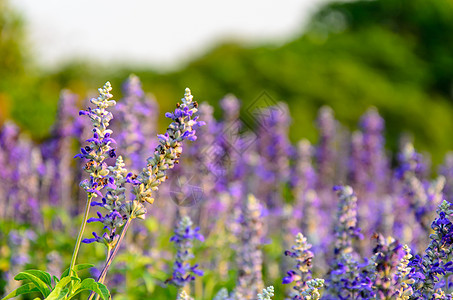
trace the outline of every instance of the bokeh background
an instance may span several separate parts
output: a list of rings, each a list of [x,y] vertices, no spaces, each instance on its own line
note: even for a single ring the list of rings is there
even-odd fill
[[[94,89],[110,79],[115,89],[113,93],[118,100],[121,96],[120,84],[132,73],[140,76],[145,92],[153,92],[163,111],[168,111],[181,96],[185,87],[189,86],[198,100],[218,106],[218,101],[228,93],[236,95],[246,108],[265,90],[274,100],[288,102],[292,117],[291,138],[295,141],[303,137],[315,142],[317,138],[314,123],[319,107],[326,104],[333,108],[337,119],[354,130],[359,117],[370,106],[376,106],[386,121],[387,146],[393,150],[397,149],[399,137],[404,134],[412,135],[417,149],[430,152],[435,165],[441,162],[445,153],[452,148],[453,113],[453,2],[448,0],[394,0],[334,2],[328,1],[249,1],[245,3],[238,1],[174,1],[170,3],[148,4],[143,1],[132,1],[126,5],[120,1],[79,1],[75,4],[58,1],[0,1],[0,123],[11,118],[36,141],[47,138],[55,118],[60,89],[67,88],[83,97],[93,95]]]
[[[199,146],[187,146],[189,165],[176,171],[162,193],[173,201],[156,201],[153,211],[128,239],[127,248],[117,260],[108,285],[118,299],[142,299],[153,292],[156,299],[175,298],[176,290],[165,287],[174,248],[169,241],[178,212],[186,210],[193,214],[210,237],[194,252],[216,269],[195,282],[194,295],[209,299],[222,287],[234,288],[241,270],[228,267],[235,257],[233,232],[238,230],[236,215],[224,213],[222,220],[211,222],[218,215],[202,213],[219,204],[230,203],[232,212],[234,198],[244,199],[233,193],[239,177],[230,180],[234,158],[245,157],[249,185],[268,187],[256,190],[258,197],[277,194],[281,219],[273,219],[262,212],[271,229],[265,241],[257,241],[258,247],[265,242],[263,272],[266,284],[275,284],[278,300],[284,297],[281,275],[287,270],[282,254],[287,245],[289,230],[301,216],[297,204],[293,221],[285,203],[303,203],[303,214],[313,217],[301,225],[328,239],[314,239],[314,248],[319,261],[314,263],[315,273],[324,276],[330,256],[326,255],[336,198],[331,188],[337,165],[349,170],[358,183],[368,183],[371,177],[383,191],[367,193],[364,185],[357,185],[360,202],[359,219],[366,235],[370,237],[373,227],[366,217],[376,206],[382,210],[373,216],[399,229],[394,236],[414,245],[419,254],[426,248],[429,226],[414,226],[421,216],[430,221],[442,184],[433,192],[428,182],[432,177],[426,158],[431,155],[433,174],[453,145],[453,0],[392,0],[356,1],[296,0],[226,1],[159,1],[81,0],[73,3],[57,0],[0,0],[0,125],[12,119],[40,148],[10,130],[17,143],[2,142],[0,150],[6,150],[0,168],[6,175],[0,178],[0,189],[9,192],[5,202],[12,219],[0,219],[0,294],[11,290],[12,276],[25,266],[48,269],[52,274],[60,274],[70,255],[79,222],[74,211],[63,203],[83,205],[78,199],[86,194],[77,186],[83,170],[72,157],[78,149],[69,149],[77,128],[73,123],[55,122],[61,90],[68,89],[78,95],[79,109],[108,80],[112,82],[115,99],[123,99],[121,84],[133,73],[140,78],[144,91],[153,94],[159,105],[160,127],[156,132],[164,132],[168,122],[164,116],[182,96],[186,87],[190,87],[197,101],[211,103],[217,116],[223,114],[218,101],[232,93],[242,102],[243,122],[251,112],[250,107],[266,98],[272,103],[287,102],[292,118],[290,137],[293,144],[307,137],[318,150],[315,163],[320,180],[311,179],[313,187],[300,185],[299,162],[305,163],[300,152],[298,162],[283,155],[286,146],[286,113],[273,130],[260,126],[252,155],[238,155],[229,142],[228,132],[237,130],[226,117],[218,128],[199,138],[234,153],[232,161],[203,156]],[[364,153],[375,151],[382,160],[347,165],[362,158],[342,149],[342,144],[328,143],[318,138],[315,122],[319,109],[325,105],[332,106],[336,119],[353,133],[361,116],[373,105],[385,119],[387,156],[380,152],[380,132],[365,128],[374,137],[369,144],[378,141],[372,150],[362,145]],[[101,264],[105,257],[104,245],[82,247],[80,260]],[[414,191],[398,170],[411,173],[412,182],[423,184],[422,202],[414,204],[407,195]],[[224,177],[192,167],[199,161],[213,162],[228,170]],[[441,173],[447,177],[445,195],[451,202],[453,191],[452,158]],[[423,157],[405,147],[398,149],[401,140],[412,140]],[[297,197],[313,188],[322,200],[320,207],[309,196]],[[282,141],[274,154],[267,156],[264,144]],[[188,187],[193,177],[204,195],[195,195]],[[226,178],[228,193],[216,189],[218,178]],[[185,207],[174,191],[182,191],[182,201],[189,193],[193,201]],[[371,252],[367,237],[359,246],[363,255]],[[42,169],[33,151],[41,151],[46,167]],[[330,109],[325,115],[324,132],[330,132]],[[351,137],[339,130],[333,140],[344,138],[345,146]],[[219,132],[228,138],[214,143],[209,139]],[[311,158],[310,146],[297,148]],[[377,169],[380,164],[386,167],[380,180]],[[272,226],[284,218],[288,225]],[[387,167],[387,157],[393,159],[394,165]],[[381,121],[371,109],[370,118]],[[397,167],[396,154],[403,152]],[[203,197],[214,201],[200,203]],[[362,166],[369,169],[353,173]],[[66,93],[67,104],[73,97]],[[248,141],[245,134],[239,142]],[[36,180],[35,174],[46,174]],[[261,162],[270,163],[261,169]],[[329,152],[339,150],[338,156]]]

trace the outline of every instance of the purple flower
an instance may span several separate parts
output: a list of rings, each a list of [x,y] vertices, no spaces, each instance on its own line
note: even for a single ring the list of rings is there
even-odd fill
[[[108,129],[109,123],[113,116],[106,108],[113,106],[117,103],[113,100],[109,100],[113,97],[109,92],[113,89],[108,81],[102,89],[98,89],[100,94],[98,98],[93,98],[90,100],[92,104],[97,105],[95,109],[88,108],[86,111],[82,111],[78,114],[88,116],[92,122],[93,130],[93,137],[86,141],[91,145],[81,148],[81,153],[74,157],[88,159],[89,161],[85,166],[85,170],[90,176],[90,181],[82,181],[81,185],[89,195],[102,197],[102,193],[100,191],[104,186],[103,182],[109,172],[107,165],[103,161],[109,156],[111,156],[115,153],[113,148],[109,145],[116,142],[111,137],[112,130]]]
[[[83,239],[82,242],[87,244],[90,243],[97,242],[101,242],[103,239],[103,237],[99,237],[96,232],[92,232],[92,233],[94,237],[95,238],[87,239]]]
[[[139,78],[134,75],[130,75],[123,85],[123,93],[124,97],[119,101],[114,112],[115,118],[112,125],[116,135],[116,139],[121,149],[121,153],[125,161],[126,167],[131,170],[136,171],[143,169],[143,163],[149,154],[150,149],[156,148],[156,131],[158,115],[158,106],[155,100],[144,93]]]
[[[173,114],[168,115],[173,121],[168,128],[165,135],[159,135],[159,144],[154,151],[154,155],[148,158],[148,166],[141,172],[133,183],[135,185],[132,192],[135,196],[137,201],[140,203],[148,202],[153,203],[154,199],[151,192],[158,190],[159,185],[167,179],[167,171],[173,168],[179,161],[182,150],[182,141],[186,139],[191,140],[195,140],[196,128],[205,124],[197,119],[196,114],[198,110],[198,106],[197,102],[193,101],[193,97],[190,92],[190,89],[186,88],[185,95],[182,99],[182,104],[178,104]]]
[[[441,278],[446,274],[451,272],[453,263],[449,254],[453,245],[453,227],[449,218],[453,213],[451,205],[448,201],[444,200],[439,206],[437,210],[438,217],[432,223],[431,228],[435,231],[430,236],[430,242],[423,256],[418,255],[414,256],[408,265],[411,269],[408,278],[414,281],[411,285],[414,292],[414,297],[430,298],[435,292],[435,286],[441,282]]]
[[[257,197],[263,200],[267,207],[274,213],[282,206],[282,187],[284,183],[289,181],[290,169],[289,162],[289,158],[293,150],[288,138],[289,127],[291,120],[289,114],[289,109],[285,103],[279,103],[278,105],[259,110],[257,113],[258,119],[258,129],[255,149],[259,156],[259,160],[255,171],[259,178],[260,182],[260,186],[257,190],[258,192]]]
[[[249,195],[246,201],[242,204],[241,211],[241,215],[238,221],[240,226],[238,234],[238,241],[236,258],[238,271],[238,275],[236,287],[234,293],[240,299],[253,299],[259,291],[261,291],[264,285],[262,277],[262,266],[263,260],[261,248],[263,235],[262,207],[253,195]]]
[[[319,179],[317,183],[320,188],[332,186],[333,179],[335,174],[336,154],[335,136],[337,132],[337,121],[335,120],[333,111],[330,107],[324,106],[319,111],[317,121],[317,125],[319,129],[319,140],[316,152],[316,162]]]
[[[176,259],[174,264],[172,277],[170,281],[171,283],[179,288],[183,288],[188,283],[196,279],[194,275],[203,276],[203,271],[198,269],[198,264],[191,265],[190,262],[194,257],[192,253],[193,241],[197,239],[204,242],[204,237],[199,232],[199,228],[192,229],[193,224],[189,217],[186,216],[181,219],[175,229],[175,235],[169,241],[174,242],[177,249]]]
[[[313,254],[310,250],[311,246],[307,241],[307,239],[301,234],[303,233],[298,233],[296,237],[295,243],[290,250],[285,251],[285,255],[291,257],[296,263],[293,270],[288,271],[286,276],[283,279],[282,283],[287,284],[291,283],[295,280],[295,284],[293,290],[290,294],[291,299],[299,299],[300,295],[308,288],[307,283],[312,278],[311,273],[311,268],[312,264]]]

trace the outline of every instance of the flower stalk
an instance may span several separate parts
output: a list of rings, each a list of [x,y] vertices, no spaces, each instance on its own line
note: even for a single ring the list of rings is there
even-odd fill
[[[71,274],[76,271],[73,270],[75,265],[78,253],[80,246],[87,222],[90,208],[91,205],[92,195],[88,194],[87,199],[84,215],[78,235],[76,243],[74,249],[70,265],[70,272]]]

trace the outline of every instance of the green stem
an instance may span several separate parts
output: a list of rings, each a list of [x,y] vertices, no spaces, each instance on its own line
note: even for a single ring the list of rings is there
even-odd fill
[[[78,253],[83,235],[86,225],[89,213],[91,202],[91,201],[93,197],[91,194],[88,194],[87,199],[84,216],[79,232],[77,240],[74,249],[71,261],[69,274],[71,277],[75,265]]]
[[[119,249],[121,243],[130,224],[133,218],[129,217],[126,222],[121,232],[121,234],[113,250],[109,256],[103,269],[96,282],[103,283],[107,274],[108,270],[112,263]],[[87,300],[91,300],[94,295],[93,291]],[[97,294],[96,299],[100,298]]]
[[[105,265],[109,264],[109,261],[112,254],[112,250],[116,249],[115,248],[111,249],[113,248],[109,246],[108,249],[106,259]],[[104,278],[99,279],[98,282],[100,283],[104,283],[105,278],[105,274],[104,277]]]
[[[106,258],[106,265],[109,259],[111,254],[112,248],[109,243],[109,245],[108,246]],[[88,299],[92,299],[94,295],[94,293],[92,290]],[[100,296],[97,293],[96,296],[95,300],[98,300]],[[102,281],[101,283],[103,283]]]
[[[121,243],[130,224],[132,220],[133,219],[129,217],[124,226],[120,236],[117,243],[116,244],[114,249],[106,263],[102,272],[98,279],[98,282],[103,283],[109,268],[111,265],[119,249]]]

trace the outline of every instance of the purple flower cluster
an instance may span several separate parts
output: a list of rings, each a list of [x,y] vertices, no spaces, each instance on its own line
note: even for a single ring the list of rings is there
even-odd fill
[[[199,276],[203,276],[204,272],[198,268],[198,264],[191,265],[190,261],[194,258],[191,249],[192,249],[194,240],[204,241],[203,235],[199,233],[199,228],[192,228],[193,224],[189,217],[185,216],[180,220],[175,229],[174,233],[175,235],[169,241],[174,242],[177,252],[175,262],[173,268],[173,273],[169,282],[174,285],[177,286],[180,291],[189,283],[195,279],[195,275]]]
[[[147,159],[147,166],[138,175],[133,181],[134,187],[132,192],[139,203],[147,202],[152,204],[154,200],[151,193],[158,190],[158,186],[167,179],[167,170],[172,169],[179,161],[182,150],[182,141],[187,139],[193,141],[197,138],[195,134],[197,128],[206,124],[202,121],[198,121],[198,117],[196,114],[198,110],[198,103],[194,101],[189,88],[187,88],[181,104],[178,103],[177,107],[173,113],[164,114],[173,121],[168,128],[165,134],[158,135],[159,140],[159,144],[156,148],[153,155]]]
[[[438,177],[431,177],[427,161],[410,143],[404,142],[399,153],[391,157],[385,148],[383,119],[373,107],[365,113],[354,132],[350,132],[336,121],[330,108],[322,107],[318,117],[319,139],[313,143],[303,140],[292,146],[289,140],[290,109],[280,104],[253,113],[257,121],[254,128],[239,116],[241,100],[229,95],[220,102],[224,119],[216,121],[212,106],[204,103],[199,108],[188,89],[174,111],[165,115],[172,121],[165,133],[156,136],[155,116],[157,111],[156,103],[144,93],[137,77],[131,75],[124,87],[124,97],[118,104],[112,99],[111,86],[107,83],[91,101],[91,107],[80,112],[91,125],[72,120],[78,97],[67,92],[62,93],[58,120],[48,140],[39,146],[23,135],[15,125],[6,122],[0,131],[0,197],[2,218],[43,228],[41,209],[49,204],[67,207],[80,206],[72,182],[80,181],[92,206],[101,209],[86,222],[100,222],[104,230],[84,239],[84,243],[100,242],[108,248],[106,267],[98,273],[102,281],[132,219],[145,217],[147,204],[161,197],[153,206],[154,216],[140,227],[131,227],[132,235],[124,244],[149,260],[158,262],[142,267],[151,273],[153,268],[162,269],[170,254],[163,243],[144,225],[157,224],[151,229],[161,233],[178,222],[172,239],[178,250],[170,282],[179,288],[178,294],[181,299],[190,299],[189,291],[199,298],[198,290],[183,290],[201,272],[199,268],[219,271],[213,277],[220,284],[234,273],[236,284],[230,294],[224,288],[214,299],[255,299],[265,286],[263,281],[284,282],[292,299],[451,299],[452,236],[453,158],[447,157]],[[77,143],[76,137],[84,140],[77,158],[83,158],[83,176],[73,169],[67,151]],[[203,240],[200,231],[206,236],[207,246],[202,249],[205,260],[193,266],[192,244],[194,240]],[[26,260],[19,254],[6,260],[12,266]],[[181,157],[184,140],[194,141],[198,142],[187,145],[185,158]],[[151,145],[155,149],[151,156],[142,164]],[[273,247],[262,247],[267,236]],[[202,229],[193,229],[190,219]],[[280,259],[281,249],[289,249]],[[180,214],[192,217],[179,219]],[[270,298],[270,292],[260,296]],[[168,177],[170,181],[160,189]],[[325,277],[325,281],[311,277]]]
[[[400,265],[402,259],[406,254],[402,246],[399,241],[392,238],[385,238],[380,234],[376,235],[377,244],[373,250],[374,255],[371,260],[374,262],[374,271],[372,276],[373,284],[373,292],[377,299],[390,299],[396,297],[400,294],[401,286],[399,281],[399,276],[396,275],[397,270]]]
[[[246,201],[244,201],[239,219],[240,229],[238,238],[240,243],[237,246],[237,265],[238,273],[237,284],[234,293],[234,297],[238,299],[255,299],[256,294],[264,288],[262,276],[262,271],[263,257],[261,249],[263,234],[263,223],[262,216],[263,210],[259,202],[253,195],[249,195]]]
[[[285,251],[285,255],[290,257],[297,262],[293,270],[288,271],[286,276],[283,279],[283,284],[289,284],[295,282],[293,289],[296,290],[290,294],[291,299],[301,299],[301,293],[308,288],[307,283],[312,278],[311,271],[312,264],[313,254],[310,250],[312,246],[308,243],[306,238],[301,234],[303,233],[298,233],[296,237],[295,244],[291,250]]]
[[[263,201],[269,210],[274,211],[280,210],[283,204],[282,191],[283,186],[289,179],[290,170],[289,165],[289,159],[292,149],[288,139],[288,135],[290,120],[287,104],[280,103],[274,107],[260,110],[258,116],[258,126],[256,144],[256,149],[259,159],[256,165],[256,172],[260,181],[261,188],[256,190],[258,190],[257,197]]]
[[[118,103],[114,112],[115,118],[112,123],[113,129],[116,133],[118,145],[121,145],[121,153],[125,161],[127,168],[131,170],[140,170],[143,166],[143,162],[147,157],[149,150],[154,148],[156,142],[155,138],[156,134],[156,123],[150,120],[156,120],[158,116],[158,108],[155,99],[146,95],[142,89],[140,79],[134,75],[130,75],[123,85],[123,98]]]
[[[108,129],[109,123],[113,118],[113,114],[106,109],[116,104],[116,101],[110,99],[113,97],[110,93],[112,89],[111,85],[108,81],[103,88],[99,88],[99,98],[91,98],[90,102],[97,107],[91,108],[79,112],[80,115],[84,115],[90,118],[93,128],[93,137],[85,141],[90,144],[82,148],[79,153],[74,157],[87,159],[88,161],[85,165],[84,170],[89,174],[90,178],[82,181],[80,185],[88,194],[91,197],[103,196],[100,191],[108,182],[108,176],[109,172],[108,167],[104,160],[109,157],[116,157],[115,149],[111,147],[111,143],[117,143],[111,138],[112,130]]]
[[[449,288],[448,275],[453,272],[453,263],[451,256],[453,241],[453,225],[450,219],[453,214],[451,204],[444,200],[437,210],[438,217],[432,222],[431,227],[435,232],[429,236],[431,240],[423,256],[417,255],[412,259],[408,266],[412,267],[408,276],[415,281],[412,285],[415,297],[423,297],[427,299],[433,296],[438,288]]]
[[[1,166],[0,171],[0,202],[2,206],[0,217],[6,219],[12,218],[22,223],[39,224],[42,219],[39,210],[40,186],[40,174],[43,168],[42,157],[38,147],[26,136],[21,134],[18,127],[13,122],[6,122],[1,129],[0,134],[0,162]]]
[[[357,225],[357,198],[350,186],[337,186],[333,188],[338,194],[339,200],[336,224],[334,228],[335,237],[334,250],[334,256],[326,283],[326,299],[335,299],[337,296],[341,299],[368,299],[372,294],[372,283],[370,276],[372,264],[366,260],[362,263],[359,262],[359,256],[353,247],[352,241],[362,237],[360,229]]]
[[[117,143],[111,138],[112,130],[107,128],[113,115],[105,109],[117,103],[111,99],[111,87],[108,82],[100,92],[100,96],[90,101],[97,106],[93,109],[89,108],[80,114],[89,116],[93,124],[93,138],[86,140],[91,144],[81,149],[81,153],[75,156],[88,159],[85,169],[90,175],[90,180],[84,180],[81,184],[89,194],[103,197],[101,202],[92,202],[91,206],[99,206],[109,210],[105,216],[98,212],[98,218],[90,218],[88,222],[101,222],[108,231],[101,236],[93,232],[94,238],[82,240],[84,243],[101,242],[105,243],[109,249],[114,247],[119,238],[118,229],[125,225],[127,219],[141,218],[143,219],[146,213],[144,202],[153,203],[152,193],[167,177],[166,172],[177,163],[182,150],[181,143],[184,139],[196,140],[195,129],[204,124],[204,122],[197,121],[197,103],[193,101],[189,89],[186,89],[185,96],[174,112],[165,114],[174,121],[169,127],[164,135],[158,135],[160,144],[156,148],[154,155],[148,159],[148,164],[138,176],[126,170],[122,156],[117,157],[115,166],[109,166],[104,161],[107,157],[107,152],[110,157],[116,157],[115,149],[111,148],[110,143]],[[136,198],[132,200],[127,200],[126,193],[126,184],[131,184],[133,188],[132,193]],[[102,188],[106,190],[105,197],[101,192]]]
[[[319,175],[318,187],[330,187],[333,185],[334,181],[336,166],[336,155],[338,147],[338,143],[336,137],[338,129],[337,122],[334,117],[333,111],[330,107],[324,106],[319,110],[317,122],[319,130],[319,142],[316,151],[317,170]]]

